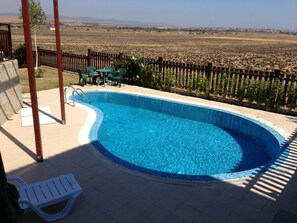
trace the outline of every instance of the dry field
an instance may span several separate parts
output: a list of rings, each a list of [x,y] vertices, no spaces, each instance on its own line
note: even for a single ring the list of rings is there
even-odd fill
[[[122,53],[127,55],[131,55],[137,53],[149,58],[157,58],[160,56],[167,60],[188,63],[194,63],[202,65],[212,62],[214,66],[221,66],[248,69],[260,69],[267,70],[280,69],[290,73],[297,73],[297,36],[281,34],[253,33],[223,34],[190,34],[175,32],[155,32],[124,30],[116,30],[109,28],[62,27],[61,32],[62,50],[66,52],[81,54],[86,54],[88,49],[95,51],[110,53]],[[44,29],[38,29],[37,34],[39,47],[46,49],[50,49],[55,50],[55,32]],[[24,42],[23,34],[21,29],[13,28],[12,30],[13,48],[17,47],[19,44]]]

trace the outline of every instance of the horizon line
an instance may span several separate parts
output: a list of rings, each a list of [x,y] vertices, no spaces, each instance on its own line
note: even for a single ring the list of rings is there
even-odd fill
[[[181,25],[177,25],[167,24],[163,22],[138,21],[113,19],[112,18],[106,19],[87,16],[71,16],[59,15],[60,19],[62,17],[70,19],[72,19],[75,21],[88,24],[93,23],[99,24],[104,22],[107,23],[107,22],[114,25],[118,25],[143,26],[152,26],[157,28],[158,27],[186,28],[193,29],[193,28],[200,29],[212,29],[216,30],[221,29],[232,29],[240,31],[241,30],[248,30],[253,31],[260,30],[265,31],[263,30],[269,31],[267,30],[274,31],[286,31],[297,32],[297,29],[289,28],[277,28],[261,27],[255,28],[257,27],[232,26],[205,26]],[[15,12],[7,12],[3,13],[0,13],[0,16],[18,16],[19,14]],[[55,16],[51,14],[46,14],[46,16],[51,18],[50,19]],[[86,21],[82,19],[98,20],[96,21]],[[68,20],[62,18],[61,21],[66,21]],[[18,23],[16,22],[10,22],[13,23]],[[104,20],[102,21],[100,22],[99,20]]]

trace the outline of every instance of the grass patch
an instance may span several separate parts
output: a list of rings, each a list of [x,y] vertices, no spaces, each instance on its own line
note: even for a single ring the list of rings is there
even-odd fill
[[[36,87],[37,91],[45,90],[50,89],[56,88],[59,86],[58,83],[58,70],[53,68],[43,67],[42,68],[44,71],[43,76],[35,78],[36,82]],[[20,69],[19,71],[20,75],[20,79],[21,83],[22,93],[26,93],[30,92],[29,86],[28,75],[27,69]],[[78,74],[71,72],[63,72],[63,76],[64,86],[73,85],[78,84]]]

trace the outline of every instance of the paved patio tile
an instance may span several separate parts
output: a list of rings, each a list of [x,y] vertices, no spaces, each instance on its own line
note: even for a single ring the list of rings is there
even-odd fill
[[[230,214],[234,214],[235,213],[242,217],[242,219],[246,219],[250,221],[250,222],[254,222],[259,216],[261,212],[261,210],[253,207],[254,206],[249,206],[242,204],[240,204],[240,205],[236,207],[232,210],[231,209]],[[230,216],[231,215],[226,216],[229,218]]]
[[[108,215],[109,217],[113,219],[117,222],[129,223],[130,222],[148,222],[148,220],[142,216],[138,215],[135,211],[130,209],[125,206],[121,207],[121,208],[114,212],[110,212]]]
[[[258,210],[261,210],[268,201],[269,203],[269,199],[265,197],[261,196],[258,195],[252,192],[249,192],[244,198],[241,202],[241,205],[243,205],[251,207]]]
[[[242,201],[246,196],[249,192],[248,190],[244,190],[243,188],[231,186],[225,191],[226,196],[227,196],[238,201]]]
[[[233,198],[230,198],[225,192],[224,194],[220,194],[217,198],[217,199],[214,200],[214,204],[225,208],[229,210],[233,210],[233,209],[241,204],[240,202]]]
[[[158,201],[156,202],[156,206],[157,206],[163,209],[173,212],[177,209],[183,205],[181,202],[169,196],[165,196],[167,197],[164,197]]]
[[[243,216],[237,213],[230,213],[232,214],[228,214],[230,215],[226,217],[225,220],[224,220],[220,222],[233,223],[251,223],[251,220],[246,218],[243,218]]]
[[[142,216],[149,220],[148,221],[153,223],[164,222],[168,222],[168,219],[170,219],[172,215],[172,213],[171,212],[161,208],[155,205],[151,205],[146,211],[141,214],[141,216]]]
[[[150,201],[146,200],[148,199],[143,199],[142,197],[138,196],[131,199],[126,205],[125,203],[124,207],[133,211],[138,215],[141,215],[151,209],[152,206],[155,206],[154,202]]]
[[[197,209],[195,210],[203,211],[211,205],[213,201],[209,199],[205,196],[200,196],[200,194],[193,194],[190,196],[181,203],[183,204],[191,207]]]
[[[190,197],[192,193],[191,194],[191,190],[190,192],[187,187],[181,186],[175,186],[175,188],[171,190],[168,194],[168,196],[169,196],[182,203],[186,203],[188,198]]]
[[[297,177],[294,169],[297,159],[293,157],[286,164],[288,168],[270,170],[266,176],[260,175],[246,179],[213,183],[193,183],[162,179],[133,171],[115,164],[96,151],[91,144],[79,145],[78,134],[87,117],[86,111],[79,106],[73,107],[66,105],[67,125],[55,124],[41,126],[44,149],[44,162],[36,163],[30,155],[35,153],[33,127],[21,127],[19,114],[15,115],[11,121],[5,123],[0,129],[1,154],[8,174],[13,174],[23,177],[30,182],[36,181],[65,173],[72,173],[84,190],[77,200],[69,215],[58,222],[65,223],[89,223],[106,222],[111,223],[140,222],[161,223],[159,222],[182,223],[192,222],[199,223],[224,222],[228,223],[237,222],[256,222],[267,223],[271,221],[280,208],[293,214],[297,214]],[[104,90],[136,92],[184,101],[220,107],[251,116],[266,121],[287,136],[294,132],[297,128],[296,118],[250,109],[195,98],[191,98],[174,94],[125,85],[127,86],[118,89],[107,85]],[[50,106],[52,112],[56,117],[60,115],[58,89],[38,92],[39,106]],[[18,222],[40,223],[44,221],[32,212],[26,214]],[[273,185],[282,192],[270,194],[266,190],[271,189],[273,192]],[[84,90],[97,90],[97,86],[86,86]]]
[[[212,205],[211,205],[204,210],[205,213],[216,218],[218,221],[222,219],[226,219],[231,212],[234,210],[227,206],[226,208],[224,205],[217,205],[219,204],[212,203]]]
[[[209,219],[205,219],[205,214],[203,215],[203,212],[196,209],[187,205],[182,205],[174,211],[174,215],[178,216],[181,219],[188,222],[200,222],[200,220],[202,217],[202,215],[206,221],[207,220]]]
[[[224,219],[222,219],[218,220],[218,219],[214,217],[216,216],[211,216],[205,213],[201,212],[197,212],[197,216],[190,222],[195,223],[206,223],[204,222],[211,223],[218,223],[218,222],[222,223],[226,220]]]

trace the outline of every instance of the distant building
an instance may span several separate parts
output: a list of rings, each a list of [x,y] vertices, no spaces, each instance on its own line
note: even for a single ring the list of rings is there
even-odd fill
[[[55,31],[55,27],[52,25],[48,25],[48,27],[46,27],[52,31]]]

